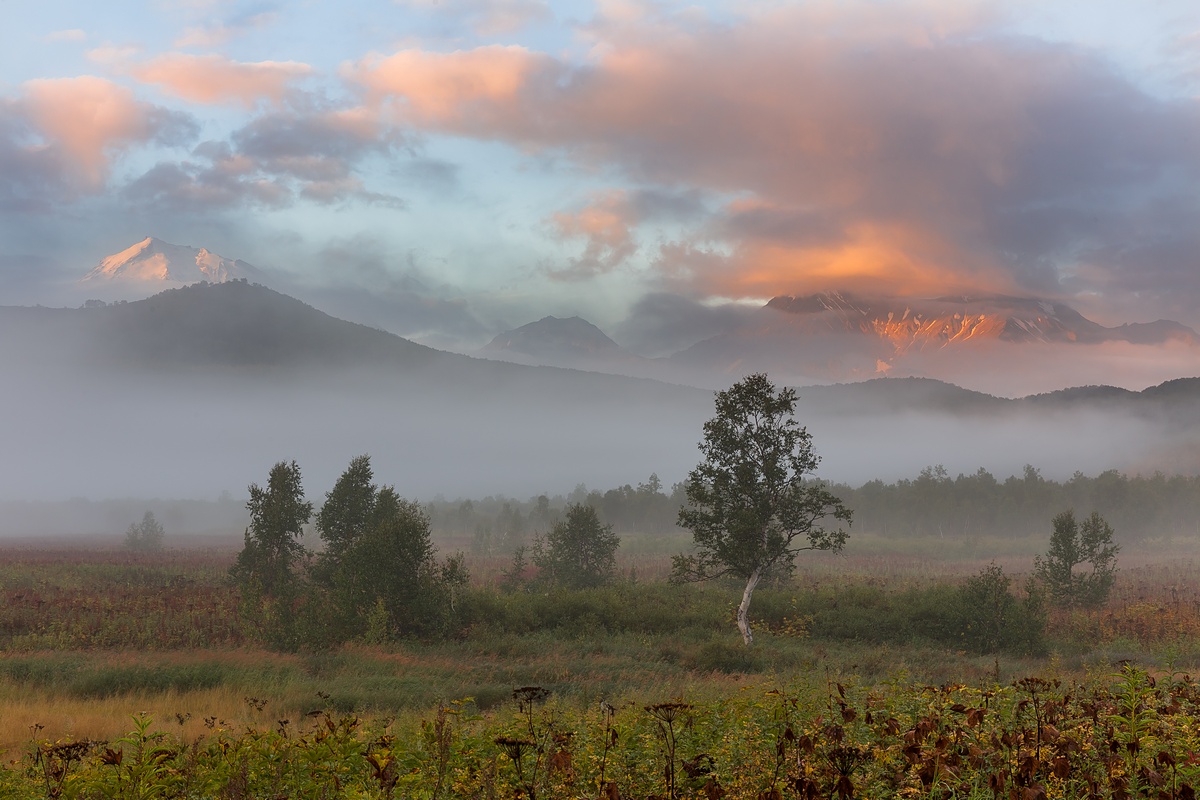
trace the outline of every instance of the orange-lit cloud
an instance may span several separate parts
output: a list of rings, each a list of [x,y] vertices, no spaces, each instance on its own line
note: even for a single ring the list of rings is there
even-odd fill
[[[372,56],[346,71],[346,77],[364,86],[375,103],[393,98],[403,119],[419,124],[468,132],[485,132],[504,126],[515,109],[526,107],[529,101],[517,95],[528,90],[537,77],[557,65],[553,58],[515,46],[488,46],[466,51],[439,53],[407,49],[388,57]]]
[[[997,269],[993,275],[978,270],[967,273],[950,259],[937,257],[937,242],[925,240],[920,231],[900,226],[888,228],[864,224],[846,232],[845,239],[819,247],[801,247],[753,242],[739,245],[727,263],[730,268],[704,277],[703,285],[718,296],[767,298],[782,294],[812,293],[837,288],[868,296],[899,296],[932,297],[944,294],[970,292],[1009,293],[1014,291],[1013,281]]]
[[[849,221],[835,226],[824,220],[809,221],[804,215],[783,213],[762,203],[741,201],[729,204],[715,227],[716,238],[733,243],[727,257],[695,259],[695,250],[664,248],[659,263],[675,285],[684,286],[695,281],[718,296],[768,298],[776,295],[814,293],[835,288],[866,296],[901,296],[924,297],[963,293],[1020,293],[1020,288],[1010,273],[951,245],[935,227],[926,226],[915,220],[890,224],[867,220]]]
[[[809,289],[854,288],[909,294],[960,292],[1063,293],[1064,268],[1089,244],[1109,240],[1114,222],[1156,190],[1151,177],[1170,163],[1200,178],[1200,158],[1191,142],[1200,125],[1198,109],[1162,103],[1135,89],[1102,60],[1066,48],[987,34],[994,17],[980,4],[824,2],[753,8],[734,21],[717,23],[698,13],[664,11],[651,3],[603,3],[600,16],[580,30],[592,48],[585,62],[515,47],[486,47],[446,53],[411,48],[362,60],[344,75],[364,90],[369,106],[420,129],[509,143],[526,152],[564,155],[588,169],[615,171],[635,186],[684,187],[716,197],[740,197],[662,248],[657,264],[670,287],[690,280],[692,289],[726,297],[754,297]],[[600,246],[620,228],[596,209],[558,219],[558,233],[573,227]]]
[[[622,191],[610,191],[593,198],[589,204],[579,210],[554,214],[550,221],[558,236],[565,239],[582,238],[587,242],[584,251],[579,257],[572,259],[569,268],[551,272],[555,278],[570,280],[590,277],[616,268],[636,251],[637,246],[632,237],[630,227],[635,220],[626,193]]]
[[[237,62],[218,55],[194,55],[172,52],[129,68],[129,75],[142,82],[159,86],[165,91],[190,101],[208,104],[215,104],[235,102],[251,108],[264,99],[279,104],[293,83],[311,75],[313,71],[309,65],[296,62]]]
[[[147,141],[157,136],[169,122],[157,108],[135,99],[132,91],[102,78],[83,76],[74,78],[32,80],[23,85],[24,94],[16,106],[44,142],[38,147],[57,149],[71,166],[79,182],[88,189],[96,189],[105,181],[112,156],[135,143]]]

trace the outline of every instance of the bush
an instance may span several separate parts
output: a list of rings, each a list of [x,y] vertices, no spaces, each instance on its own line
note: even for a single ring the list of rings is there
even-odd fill
[[[164,530],[162,525],[157,521],[152,512],[146,511],[140,524],[131,524],[125,534],[125,547],[138,552],[154,552],[162,549],[164,537]]]
[[[533,560],[541,572],[541,576],[552,585],[576,589],[591,588],[611,583],[615,570],[615,555],[620,539],[613,534],[613,525],[602,525],[594,508],[588,505],[572,504],[566,508],[566,519],[557,523],[544,537],[539,537],[534,545]]]
[[[689,669],[701,672],[743,673],[761,672],[765,664],[761,654],[757,651],[727,641],[713,640],[703,645],[695,652],[684,657],[683,663]]]
[[[1073,511],[1068,510],[1053,517],[1050,546],[1046,556],[1035,559],[1035,574],[1050,596],[1057,604],[1067,607],[1080,606],[1090,608],[1102,606],[1106,602],[1115,578],[1116,556],[1120,548],[1113,543],[1114,530],[1096,511],[1080,524],[1076,522]],[[1090,565],[1090,571],[1076,573],[1074,568],[1084,564]]]
[[[1020,601],[1010,593],[1011,579],[1003,573],[1002,569],[993,563],[968,580],[960,590],[958,606],[962,615],[961,637],[966,649],[981,653],[994,653],[1002,650],[1026,653],[1038,653],[1044,650],[1045,615],[1042,610],[1040,596],[1036,591],[1030,593],[1024,602]]]

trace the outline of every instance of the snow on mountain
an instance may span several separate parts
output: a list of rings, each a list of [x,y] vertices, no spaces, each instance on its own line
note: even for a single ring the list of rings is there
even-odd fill
[[[938,349],[972,340],[997,340],[1020,343],[1026,342],[1091,343],[1118,341],[1149,344],[1175,340],[1197,343],[1197,334],[1185,326],[1167,321],[1107,328],[1084,317],[1069,306],[1039,299],[1002,296],[969,297],[944,297],[927,300],[868,299],[830,292],[803,297],[780,296],[768,301],[767,308],[787,313],[804,333],[838,332],[867,334],[888,343],[898,356],[910,351]]]
[[[113,281],[160,284],[166,283],[184,285],[204,281],[216,283],[258,276],[255,268],[243,261],[228,259],[203,248],[175,245],[153,237],[148,237],[133,246],[105,258],[80,281],[93,282]]]
[[[1046,299],[999,296],[942,297],[929,299],[873,297],[828,292],[813,295],[776,297],[738,325],[667,357],[671,367],[686,371],[687,376],[722,375],[728,379],[760,370],[793,384],[856,381],[879,376],[936,378],[1005,397],[1040,392],[1073,384],[1106,383],[1139,387],[1174,377],[1196,374],[1200,361],[1200,336],[1188,326],[1165,320],[1108,327],[1088,319],[1067,305]]]

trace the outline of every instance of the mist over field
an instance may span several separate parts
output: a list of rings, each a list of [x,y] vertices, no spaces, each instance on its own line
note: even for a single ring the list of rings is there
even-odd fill
[[[353,456],[370,452],[381,475],[409,496],[506,494],[529,495],[549,489],[568,490],[576,483],[614,485],[654,471],[683,475],[710,402],[706,392],[650,387],[668,399],[640,397],[628,388],[609,391],[595,378],[571,376],[583,386],[540,386],[538,381],[442,388],[437,385],[435,371],[420,371],[400,379],[337,371],[320,371],[273,381],[210,375],[151,379],[133,387],[120,378],[94,375],[74,384],[33,378],[7,398],[3,437],[14,445],[2,461],[3,499],[130,496],[208,498],[227,490],[241,496],[249,482],[260,481],[275,461],[296,459],[312,492],[325,492]]]
[[[381,331],[346,323],[262,287],[229,284],[176,290],[139,303],[88,309],[2,309],[0,329],[10,346],[2,353],[6,388],[0,406],[0,501],[135,498],[215,499],[223,494],[238,499],[279,460],[299,462],[308,496],[319,499],[355,455],[370,454],[380,479],[415,499],[566,494],[579,484],[602,490],[659,475],[667,487],[683,479],[696,462],[703,424],[713,413],[712,391],[643,379],[479,360],[425,348]],[[1196,387],[1184,380],[1141,394],[1117,389],[1087,389],[1016,400],[998,398],[927,379],[884,379],[849,385],[801,387],[796,418],[810,429],[822,461],[817,477],[849,485],[909,478],[928,466],[942,464],[951,475],[983,468],[1002,478],[1033,464],[1051,479],[1115,469],[1143,473],[1195,470]]]

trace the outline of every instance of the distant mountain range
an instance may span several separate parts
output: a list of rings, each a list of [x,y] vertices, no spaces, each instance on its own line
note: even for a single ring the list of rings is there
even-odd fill
[[[436,350],[380,330],[333,317],[295,299],[262,286],[238,280],[171,289],[140,301],[95,304],[79,309],[0,306],[0,340],[27,342],[28,347],[0,350],[0,366],[34,362],[41,369],[122,374],[151,373],[257,375],[313,374],[313,370],[358,371],[390,379],[432,375],[460,387],[471,385],[480,392],[496,385],[582,386],[600,398],[709,398],[709,391],[616,375],[511,364]],[[814,385],[801,388],[801,405],[823,414],[897,414],[912,410],[969,415],[1019,409],[1059,409],[1083,406],[1159,412],[1194,409],[1200,421],[1200,378],[1177,379],[1139,392],[1105,385],[1075,387],[1014,400],[966,389],[935,379],[886,377],[846,384]],[[635,359],[585,319],[548,317],[497,338],[487,349],[536,354],[622,354]],[[423,388],[436,395],[446,387],[430,384]],[[671,361],[642,359],[647,365]]]
[[[1089,320],[1065,304],[1038,299],[1000,296],[935,298],[930,300],[860,297],[834,292],[799,297],[777,296],[743,322],[664,358],[647,359],[625,350],[583,319],[563,321],[550,317],[497,336],[480,354],[488,357],[659,378],[715,388],[749,372],[762,371],[794,384],[857,381],[883,375],[936,378],[950,382],[974,380],[988,372],[986,385],[1008,396],[1038,389],[1029,379],[1040,371],[1050,371],[1047,382],[1055,381],[1054,364],[1071,363],[1092,383],[1118,379],[1104,352],[1086,346],[1117,345],[1139,347],[1170,345],[1191,353],[1190,368],[1200,374],[1200,335],[1178,322],[1163,320],[1106,327]]]
[[[859,381],[885,375],[896,377],[930,377],[1013,397],[1079,382],[1142,386],[1182,374],[1200,374],[1200,336],[1188,326],[1167,320],[1107,327],[1094,322],[1064,303],[1035,297],[961,296],[926,299],[863,296],[834,291],[802,296],[776,296],[756,311],[733,316],[721,331],[661,358],[648,358],[626,348],[584,318],[548,316],[497,335],[474,355],[528,365],[553,366],[653,379],[708,388],[722,388],[746,373],[762,371],[791,384]],[[148,237],[128,249],[105,258],[79,281],[80,287],[95,287],[96,296],[112,298],[120,286],[140,295],[199,282],[261,281],[262,272],[246,262],[222,257],[204,248],[184,247]],[[1173,361],[1158,366],[1156,348],[1172,347]],[[1115,373],[1112,347],[1123,348],[1119,360],[1128,375]],[[376,312],[369,321],[390,327]],[[146,343],[139,346],[163,348],[167,345]]]
[[[229,281],[173,289],[144,300],[71,309],[0,307],[0,366],[6,377],[0,424],[0,488],[18,497],[35,496],[207,496],[263,478],[271,462],[294,457],[311,470],[312,487],[323,492],[354,454],[371,453],[381,479],[396,483],[406,495],[563,492],[583,481],[594,487],[615,486],[658,473],[668,482],[682,479],[697,460],[696,444],[713,409],[711,391],[615,375],[504,363],[434,350],[385,332],[332,317],[295,299],[252,283]],[[924,466],[942,463],[953,473],[983,466],[998,475],[1014,474],[1027,462],[1067,477],[1076,469],[1200,469],[1200,379],[1174,381],[1140,392],[1090,386],[1012,401],[932,380],[887,378],[848,384],[801,387],[797,416],[813,433],[824,460],[821,476],[850,481],[911,476]],[[574,346],[612,351],[582,320],[543,321]]]
[[[780,296],[769,301],[765,307],[792,315],[799,333],[807,335],[835,332],[858,333],[887,342],[898,356],[912,350],[936,349],[982,339],[993,339],[1016,343],[1038,342],[1089,343],[1120,341],[1142,344],[1155,344],[1174,339],[1194,344],[1198,341],[1196,332],[1179,323],[1163,320],[1145,324],[1131,324],[1108,328],[1088,320],[1067,305],[1034,298],[1021,298],[995,295],[982,297],[959,296],[917,301],[885,298],[867,299],[835,292],[828,292],[802,297]]]

